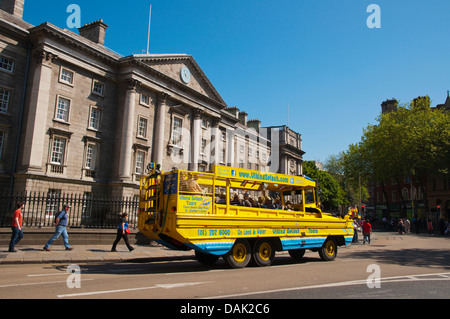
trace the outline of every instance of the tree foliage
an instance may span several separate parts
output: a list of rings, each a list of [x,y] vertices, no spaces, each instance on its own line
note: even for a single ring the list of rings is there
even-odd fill
[[[348,150],[342,154],[343,168],[345,176],[354,181],[358,175],[362,175],[365,182],[371,180],[385,183],[391,180],[399,181],[407,177],[415,176],[419,178],[432,174],[449,174],[450,160],[450,113],[439,109],[430,107],[430,100],[427,96],[417,98],[409,103],[398,107],[397,111],[381,114],[378,119],[378,125],[369,125],[364,131],[360,142],[349,146]]]
[[[303,168],[304,174],[308,176],[317,181],[319,186],[320,192],[320,198],[323,209],[327,211],[335,209],[344,203],[345,199],[344,197],[344,193],[339,184],[333,177],[330,173],[326,172],[327,171],[318,170],[314,162],[315,161],[304,161],[303,164]]]

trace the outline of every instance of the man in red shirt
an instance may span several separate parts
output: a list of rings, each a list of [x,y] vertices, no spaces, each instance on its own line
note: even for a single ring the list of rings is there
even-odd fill
[[[24,203],[20,202],[19,201],[16,205],[16,210],[15,210],[11,226],[12,228],[12,235],[9,247],[9,252],[17,252],[17,250],[15,250],[15,246],[23,237],[23,232],[22,228],[23,224],[23,219],[22,212],[24,208]]]
[[[367,241],[370,245],[370,235],[372,231],[372,227],[367,218],[366,218],[363,223],[363,233],[364,239],[363,244],[367,243],[365,242]]]

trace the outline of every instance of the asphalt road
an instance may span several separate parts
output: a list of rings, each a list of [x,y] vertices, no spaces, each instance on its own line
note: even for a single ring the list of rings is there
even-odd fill
[[[216,306],[216,312],[243,310],[224,305],[228,299],[238,300],[244,299],[254,307],[260,304],[259,311],[270,311],[270,306],[274,299],[326,299],[429,298],[450,298],[450,238],[404,236],[389,234],[376,235],[371,245],[353,245],[339,249],[337,259],[332,262],[322,262],[317,253],[308,251],[302,261],[294,261],[286,253],[277,255],[273,265],[269,267],[248,267],[244,269],[229,269],[222,260],[212,267],[204,266],[195,261],[114,263],[102,264],[81,264],[71,269],[62,264],[10,265],[0,265],[0,299],[149,299],[153,300],[166,299],[178,299],[170,310],[175,312],[192,311],[210,311],[206,308],[200,308],[202,304]],[[220,300],[219,304],[200,300],[194,299],[211,299]],[[264,299],[272,299],[265,303]]]

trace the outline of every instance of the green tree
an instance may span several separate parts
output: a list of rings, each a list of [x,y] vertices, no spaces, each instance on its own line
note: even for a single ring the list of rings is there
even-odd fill
[[[385,190],[385,184],[393,180],[397,183],[406,177],[413,177],[422,182],[426,176],[437,174],[449,174],[450,160],[450,113],[430,107],[430,100],[427,96],[416,98],[408,104],[400,106],[397,111],[381,114],[378,119],[378,125],[369,125],[364,131],[361,141],[357,144],[350,145],[348,151],[344,152],[343,158],[345,175],[354,181],[357,174],[361,174],[366,182],[370,179],[381,184],[386,199],[390,198]],[[398,190],[403,203],[403,214],[406,214],[406,201],[402,196],[402,192]],[[421,189],[426,190],[424,184]],[[389,210],[389,201],[387,205]]]
[[[304,174],[310,177],[318,182],[320,193],[320,198],[323,210],[327,211],[332,210],[336,210],[339,206],[343,204],[345,199],[343,195],[344,193],[339,184],[331,175],[331,174],[325,171],[318,170],[314,162],[312,161],[304,161],[303,164],[303,168]]]

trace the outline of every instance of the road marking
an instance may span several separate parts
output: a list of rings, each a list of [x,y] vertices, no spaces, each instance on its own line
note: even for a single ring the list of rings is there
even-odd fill
[[[107,273],[120,273],[138,271],[143,271],[148,269],[142,268],[131,268],[129,269],[121,269],[101,270],[95,271],[85,270],[81,270],[81,274],[88,274]],[[63,271],[63,272],[56,273],[36,274],[27,275],[27,277],[42,277],[51,276],[68,275],[67,271]]]
[[[202,298],[205,299],[215,299],[232,298],[253,295],[268,294],[273,293],[293,291],[313,289],[324,288],[329,288],[346,286],[367,284],[367,279],[362,280],[358,280],[317,285],[300,287],[286,288],[263,291],[250,292],[235,294],[217,296]],[[411,276],[401,276],[381,278],[380,282],[390,283],[395,282],[420,281],[431,281],[438,280],[443,281],[450,280],[449,276],[450,273],[433,273],[431,274],[423,274]],[[428,277],[435,277],[439,276],[443,278],[425,278]]]
[[[24,286],[41,285],[49,284],[62,283],[67,283],[67,281],[65,279],[64,281],[60,281],[44,282],[31,283],[17,284],[4,285],[0,286],[0,288],[6,288]],[[88,281],[93,280],[95,279],[83,279],[80,281]]]
[[[66,272],[63,272],[59,273],[55,273],[45,274],[41,274],[27,275],[27,277],[38,277],[55,276],[66,275],[67,277],[68,273]]]
[[[162,284],[157,284],[153,286],[147,287],[130,288],[124,289],[111,290],[97,291],[81,293],[80,293],[57,295],[58,298],[65,298],[85,296],[104,294],[113,293],[119,293],[133,291],[146,290],[159,288],[168,289],[184,287],[205,284],[210,283],[212,282],[193,282],[191,283],[184,283]]]

